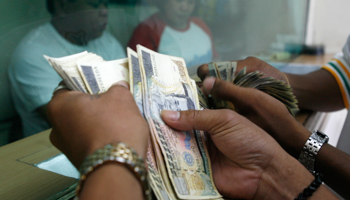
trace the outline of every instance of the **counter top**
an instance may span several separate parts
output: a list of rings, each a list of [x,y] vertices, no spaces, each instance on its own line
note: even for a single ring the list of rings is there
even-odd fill
[[[4,146],[0,148],[0,185],[1,183],[0,192],[0,199],[5,200],[9,199],[14,200],[24,199],[28,200],[33,199],[37,200],[40,199],[47,199],[74,184],[77,180],[67,177],[35,167],[34,164],[35,164],[62,153],[53,146],[49,140],[50,129],[45,131]]]

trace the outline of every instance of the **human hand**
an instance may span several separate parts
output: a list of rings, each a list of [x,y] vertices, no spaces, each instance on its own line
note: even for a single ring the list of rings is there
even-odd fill
[[[211,94],[214,98],[223,100],[232,101],[236,111],[263,129],[277,140],[286,151],[295,157],[298,157],[303,146],[307,140],[311,133],[297,121],[294,118],[289,112],[285,105],[276,99],[267,94],[256,89],[250,88],[238,87],[231,83],[213,78],[214,77],[208,77],[203,83],[203,89],[205,94]]]
[[[287,154],[270,135],[244,117],[233,111],[229,110],[205,110],[201,111],[191,110],[178,112],[172,111],[162,111],[162,118],[169,126],[178,130],[184,131],[196,129],[206,131],[210,136],[212,142],[209,146],[209,152],[211,160],[211,167],[215,184],[221,194],[228,198],[251,199],[259,199],[263,197],[273,199],[292,199],[296,197],[300,191],[312,181],[313,177],[298,161]],[[293,175],[299,171],[303,173],[302,180],[308,179],[304,183],[296,182],[296,189],[293,181],[297,176]],[[282,192],[288,192],[287,196],[282,195],[284,198],[273,196],[279,194],[281,188],[274,188],[275,186],[283,188]],[[274,184],[269,185],[272,179]],[[290,182],[286,179],[293,179]]]
[[[290,84],[289,83],[284,73],[273,67],[267,63],[257,58],[253,57],[247,57],[246,59],[237,61],[237,73],[245,67],[247,67],[247,73],[258,71],[262,72],[268,77],[272,77],[276,79],[284,81],[288,84]],[[203,82],[204,78],[209,75],[209,69],[207,64],[204,64],[197,69],[197,74]]]
[[[87,155],[91,154],[96,150],[103,147],[107,144],[119,142],[123,142],[135,149],[139,155],[145,158],[146,152],[148,145],[149,130],[148,125],[141,115],[132,95],[127,88],[127,82],[118,82],[119,85],[113,86],[105,93],[97,95],[91,95],[75,91],[61,90],[57,91],[48,105],[48,112],[53,128],[50,137],[52,144],[62,151],[74,165],[78,168]]]

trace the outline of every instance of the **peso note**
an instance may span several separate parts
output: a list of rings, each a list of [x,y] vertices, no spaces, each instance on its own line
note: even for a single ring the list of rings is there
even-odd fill
[[[120,81],[124,81],[129,82],[129,74],[128,59],[124,58],[126,59],[121,59],[117,60],[101,62],[77,62],[77,66],[79,71],[86,86],[90,94],[96,94],[100,93],[105,92],[114,84]]]
[[[167,169],[167,174],[179,199],[209,199],[221,197],[216,188],[213,182],[207,151],[203,145],[198,145],[195,130],[180,132],[169,128],[162,120],[160,116],[161,110],[178,110],[199,109],[197,91],[193,88],[193,84],[189,78],[184,60],[180,58],[159,54],[148,49],[138,45],[138,54],[140,66],[146,81],[144,85],[145,98],[144,103],[148,106],[144,106],[146,118],[150,123],[154,124],[154,128],[151,128],[151,132],[154,138],[156,138],[164,157],[165,164]]]

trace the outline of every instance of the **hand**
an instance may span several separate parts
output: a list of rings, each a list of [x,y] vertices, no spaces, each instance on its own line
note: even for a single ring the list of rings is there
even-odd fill
[[[298,122],[294,118],[289,112],[284,104],[267,94],[256,89],[240,87],[228,82],[209,77],[203,83],[203,89],[206,94],[210,94],[219,99],[231,101],[235,107],[236,111],[263,129],[277,140],[284,149],[293,156],[297,158],[299,155],[302,148],[310,135],[310,132]]]
[[[120,85],[113,86],[105,93],[97,95],[91,95],[75,91],[61,90],[57,91],[48,105],[48,113],[52,123],[53,127],[50,137],[52,143],[67,156],[72,163],[78,168],[86,156],[91,154],[96,150],[103,147],[107,144],[119,142],[123,142],[135,149],[139,155],[145,158],[146,152],[148,145],[149,130],[148,125],[141,115],[137,107],[133,97],[127,88],[127,82],[118,82]]]
[[[313,180],[313,176],[296,160],[287,154],[270,135],[242,116],[231,110],[204,110],[202,111],[191,110],[182,112],[168,111],[162,111],[163,120],[170,126],[178,130],[185,131],[194,129],[207,131],[214,145],[209,145],[209,151],[214,181],[220,193],[226,197],[244,199],[250,199],[269,198],[268,195],[278,195],[269,199],[293,199]],[[304,173],[301,177],[296,174],[300,172]],[[272,179],[274,184],[269,184]],[[288,194],[280,194],[286,191]],[[301,184],[300,179],[305,182]],[[284,183],[290,186],[283,186]],[[275,186],[284,188],[276,188]]]
[[[289,84],[287,79],[285,75],[280,71],[267,63],[257,58],[253,57],[247,57],[246,59],[237,61],[237,73],[245,67],[247,67],[247,73],[249,73],[255,71],[259,71],[265,73],[265,76],[276,78],[276,79],[284,81]],[[208,66],[209,65],[205,64],[201,66],[200,66],[197,71],[197,75],[201,78],[202,82],[205,78],[205,77],[209,75],[209,71]]]

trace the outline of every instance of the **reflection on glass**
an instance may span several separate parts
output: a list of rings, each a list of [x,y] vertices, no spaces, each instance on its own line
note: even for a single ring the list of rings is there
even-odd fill
[[[36,167],[59,174],[65,176],[77,179],[79,179],[80,173],[68,159],[64,154],[60,154],[58,155],[53,157],[49,159],[39,163],[35,165]]]
[[[21,116],[25,136],[30,135],[50,127],[39,112],[50,99],[53,90],[60,80],[58,76],[43,58],[43,54],[54,57],[64,56],[80,52],[85,50],[99,54],[106,60],[110,60],[125,57],[125,49],[128,44],[133,48],[140,43],[154,50],[167,54],[184,57],[191,75],[196,74],[196,66],[213,60],[220,61],[243,59],[248,56],[254,56],[269,62],[278,68],[282,67],[300,52],[304,40],[306,19],[307,1],[301,0],[282,0],[278,1],[264,0],[111,0],[33,0],[29,1],[13,0],[3,0],[0,15],[1,22],[0,29],[0,89],[0,139],[13,137],[14,133],[19,133],[17,114]]]
[[[192,15],[199,1],[197,0],[158,0],[155,4],[159,10],[159,11],[140,23],[135,29],[128,45],[135,50],[138,43],[160,53],[181,57],[185,59],[187,67],[190,68],[194,66],[198,66],[201,64],[210,62],[213,58],[213,45],[211,32],[207,25],[199,18],[193,17]]]
[[[43,24],[29,32],[21,41],[14,52],[9,67],[9,76],[12,88],[11,88],[14,104],[18,113],[21,117],[23,126],[24,136],[28,136],[50,128],[45,116],[45,106],[50,100],[54,89],[61,80],[61,79],[55,71],[42,56],[47,55],[53,57],[61,57],[85,51],[93,52],[101,56],[106,60],[112,60],[126,57],[124,49],[116,39],[112,35],[105,31],[107,24],[108,15],[107,6],[107,0],[75,0],[73,1],[47,0],[47,8],[52,17],[51,21]]]

